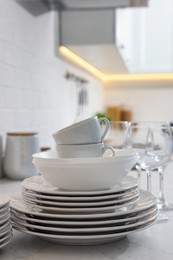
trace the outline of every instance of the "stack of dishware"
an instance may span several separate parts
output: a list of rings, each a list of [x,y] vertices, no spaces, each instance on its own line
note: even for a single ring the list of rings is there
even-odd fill
[[[95,244],[113,241],[120,239],[128,234],[147,228],[155,222],[157,217],[158,211],[155,198],[150,192],[139,190],[137,178],[127,176],[130,171],[136,162],[136,153],[131,150],[115,150],[110,146],[106,146],[102,141],[109,127],[109,121],[105,123],[105,130],[103,130],[99,120],[95,117],[83,121],[59,131],[53,135],[56,142],[56,151],[50,151],[39,153],[33,155],[33,163],[42,175],[38,176],[33,176],[22,181],[22,196],[14,196],[11,202],[12,220],[13,227],[22,232],[32,234],[54,242],[66,244]],[[108,155],[103,154],[106,149],[112,152]]]
[[[109,129],[109,120],[103,116],[102,118],[92,117],[77,123],[69,126],[54,133],[53,137],[56,143],[56,147],[58,155],[58,157],[69,158],[74,158],[79,157],[77,158],[88,157],[102,157],[106,150],[111,150],[111,155],[115,155],[115,151],[114,151],[113,147],[104,144],[103,140],[107,133]]]
[[[105,117],[100,118],[96,117],[92,117],[72,125],[54,133],[53,137],[56,143],[56,147],[57,151],[59,157],[67,158],[98,157],[102,157],[108,149],[111,151],[111,156],[115,155],[115,151],[111,145],[105,145],[103,141],[109,129],[109,120]]]
[[[136,162],[136,154],[132,151],[115,151],[111,145],[104,144],[103,140],[109,129],[110,124],[108,118],[102,118],[92,117],[65,128],[53,134],[54,139],[56,143],[56,152],[38,153],[33,155],[33,163],[42,175],[49,183],[62,189],[73,190],[99,190],[108,189],[120,182],[124,179]],[[109,153],[106,157],[105,153],[109,149]]]
[[[12,229],[10,215],[10,199],[7,195],[1,194],[0,195],[0,249],[7,245],[10,242],[12,238]]]
[[[119,208],[123,205],[131,205],[139,199],[139,192],[136,180],[128,178],[123,182],[119,185],[114,186],[110,189],[97,191],[68,191],[56,189],[53,191],[51,191],[52,186],[50,186],[44,182],[43,176],[35,176],[37,177],[32,177],[25,180],[22,185],[22,193],[24,202],[31,208],[34,207],[37,209],[41,209],[47,212],[54,213],[70,214],[69,213],[75,214],[77,213],[82,214],[89,213],[87,214],[96,213],[100,213],[111,212]],[[39,185],[39,190],[38,188],[34,189],[34,185]],[[40,193],[37,192],[40,191]]]
[[[102,141],[106,135],[110,124],[108,119],[104,117],[99,118],[97,117],[91,117],[77,123],[73,124],[54,133],[53,132],[53,137],[57,145],[60,144],[82,144],[93,143],[97,143]],[[104,127],[102,128],[101,124],[104,124]]]
[[[138,190],[138,184],[136,179],[132,177],[128,177],[120,184],[106,190],[96,191],[69,191],[61,190],[48,184],[41,176],[37,176],[26,179],[22,184],[22,190],[23,198],[17,196],[12,199],[11,206],[13,227],[19,231],[30,234],[32,234],[53,242],[65,244],[79,244],[77,245],[105,243],[118,240],[127,235],[146,228],[152,225],[156,220],[158,212],[155,197],[150,193],[146,191]]]

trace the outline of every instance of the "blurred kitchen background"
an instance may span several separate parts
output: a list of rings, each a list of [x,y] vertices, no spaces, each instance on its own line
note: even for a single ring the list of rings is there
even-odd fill
[[[112,120],[155,120],[173,120],[173,0],[52,0],[0,0],[0,130],[4,142],[7,131],[38,131],[41,146],[50,146],[54,145],[52,133],[70,124],[99,113],[108,115]]]

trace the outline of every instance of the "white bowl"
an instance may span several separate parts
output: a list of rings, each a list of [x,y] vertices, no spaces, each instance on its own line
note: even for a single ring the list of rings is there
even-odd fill
[[[57,163],[59,158],[55,158],[52,160],[43,157],[40,161],[34,155],[33,163],[46,180],[48,182],[52,185],[64,190],[90,191],[97,190],[102,190],[109,189],[115,185],[120,183],[127,175],[135,164],[136,162],[136,157],[127,160],[127,158],[123,159],[123,155],[120,161],[118,156],[105,158],[101,158],[104,160],[90,160],[90,158],[82,158],[82,163],[74,163]],[[63,161],[68,161],[64,159]],[[89,159],[85,161],[84,159]]]
[[[116,150],[115,156],[104,157],[100,157],[72,158],[60,158],[56,150],[53,150],[44,152],[36,153],[32,155],[33,159],[33,163],[38,162],[39,162],[42,164],[59,164],[66,165],[66,167],[68,163],[71,167],[71,164],[79,164],[98,163],[105,163],[116,162],[122,162],[132,160],[136,160],[137,154],[136,152],[132,150],[120,149],[121,150]]]

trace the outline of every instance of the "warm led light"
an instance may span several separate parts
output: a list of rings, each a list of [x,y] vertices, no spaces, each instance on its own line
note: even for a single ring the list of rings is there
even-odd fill
[[[75,53],[71,51],[71,50],[64,46],[60,46],[59,49],[62,55],[69,59],[80,66],[81,67],[85,69],[98,78],[103,81],[147,81],[156,80],[154,81],[161,80],[173,80],[173,73],[154,73],[134,74],[105,74],[96,68],[85,60]]]
[[[61,53],[62,54],[66,57],[68,58],[80,66],[85,69],[98,78],[102,80],[104,80],[104,74],[82,58],[67,48],[63,46],[60,46],[59,49]]]
[[[109,75],[105,75],[104,80],[107,81],[138,81],[147,81],[156,80],[154,81],[161,80],[173,80],[173,73],[147,73],[145,74],[123,74],[115,75],[117,74]]]

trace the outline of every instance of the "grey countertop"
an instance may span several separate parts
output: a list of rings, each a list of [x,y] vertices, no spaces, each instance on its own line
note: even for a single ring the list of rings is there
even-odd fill
[[[13,239],[11,243],[0,251],[0,260],[36,260],[40,259],[45,260],[52,260],[56,259],[61,260],[67,259],[82,260],[90,259],[95,260],[105,260],[116,259],[121,260],[132,259],[139,260],[143,259],[162,260],[173,259],[173,210],[166,213],[169,217],[169,221],[155,224],[149,228],[129,235],[123,239],[119,241],[111,243],[91,246],[70,246],[50,243],[32,235],[21,233],[17,231],[14,231]],[[166,199],[173,203],[173,162],[166,169],[165,177]],[[0,193],[5,193],[11,195],[20,191],[20,181],[14,181],[3,179],[0,182]],[[158,185],[158,174],[154,171],[152,178],[152,189],[156,196],[157,195]],[[143,173],[142,179],[142,183],[144,190],[146,186],[145,179],[145,173]]]

